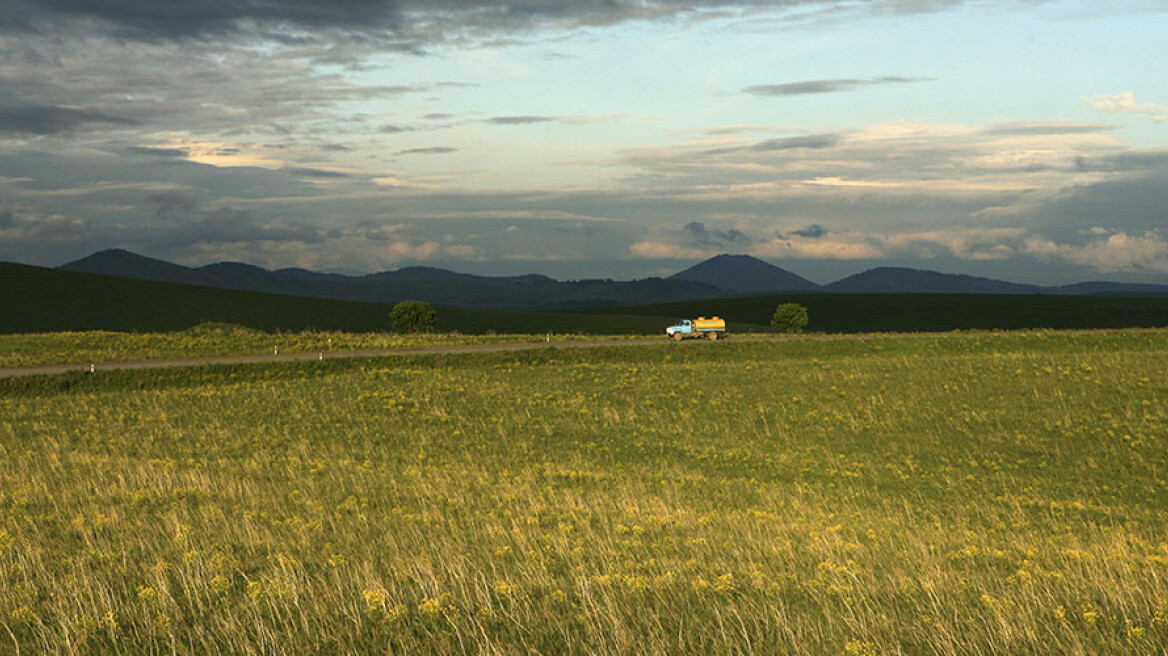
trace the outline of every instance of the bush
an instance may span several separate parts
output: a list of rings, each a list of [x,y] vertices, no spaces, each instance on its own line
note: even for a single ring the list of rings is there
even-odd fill
[[[771,327],[782,333],[802,333],[809,321],[808,312],[805,306],[793,303],[784,303],[777,307],[771,321]]]
[[[183,333],[187,335],[203,337],[230,337],[260,335],[264,334],[263,331],[232,323],[212,321],[205,321],[184,330]]]
[[[405,333],[430,332],[436,328],[436,312],[430,303],[417,301],[404,301],[394,305],[390,312],[391,327],[394,332]]]

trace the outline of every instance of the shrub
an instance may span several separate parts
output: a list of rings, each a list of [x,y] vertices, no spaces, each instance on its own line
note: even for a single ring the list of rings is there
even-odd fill
[[[263,331],[241,325],[225,322],[209,321],[205,321],[186,329],[182,332],[187,335],[203,337],[234,337],[239,336],[262,335]]]
[[[436,312],[430,303],[418,301],[404,301],[394,305],[390,312],[391,327],[394,332],[405,333],[430,332],[436,328]]]
[[[782,333],[802,333],[809,321],[808,312],[805,306],[793,303],[784,303],[777,307],[771,321],[771,327]]]

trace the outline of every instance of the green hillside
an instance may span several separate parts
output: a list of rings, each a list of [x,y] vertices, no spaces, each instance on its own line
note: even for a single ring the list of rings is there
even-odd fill
[[[1144,327],[1168,327],[1168,298],[1105,296],[985,295],[961,294],[799,294],[793,295],[751,297],[597,309],[586,311],[601,314],[639,314],[669,317],[707,316],[717,315],[739,324],[768,325],[777,304],[791,302],[803,304],[809,311],[809,331],[831,333],[874,332],[910,332],[985,329],[1057,328],[1070,329]]]
[[[0,262],[0,333],[17,333],[94,330],[160,332],[183,330],[208,321],[231,323],[267,331],[334,330],[361,332],[387,330],[390,304],[331,300],[137,280]],[[472,333],[570,333],[579,332],[605,334],[651,333],[660,331],[669,319],[639,312],[632,316],[469,309],[444,307],[438,312],[439,330]]]
[[[946,331],[960,329],[1168,327],[1168,298],[1015,295],[869,294],[796,294],[559,311],[531,312],[441,307],[438,330],[468,333],[537,333],[654,334],[679,317],[719,315],[728,319],[730,332],[764,331],[777,304],[796,301],[809,309],[810,331],[830,333]],[[101,330],[156,332],[183,330],[207,321],[231,323],[268,331],[333,330],[360,332],[387,330],[390,304],[332,300],[145,281],[6,263],[0,265],[0,333]]]

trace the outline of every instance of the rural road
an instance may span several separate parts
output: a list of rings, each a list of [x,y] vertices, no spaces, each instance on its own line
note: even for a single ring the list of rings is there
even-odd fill
[[[77,371],[105,371],[131,369],[152,369],[172,367],[184,367],[217,364],[238,364],[304,361],[330,359],[489,352],[521,351],[551,348],[581,348],[654,344],[681,346],[662,339],[658,342],[643,340],[601,340],[554,342],[526,342],[499,344],[459,345],[417,348],[341,351],[317,353],[270,354],[198,357],[191,358],[63,364],[0,368],[0,378],[7,378],[31,375],[49,375]],[[781,337],[744,337],[735,337],[733,341],[766,341],[785,338]]]

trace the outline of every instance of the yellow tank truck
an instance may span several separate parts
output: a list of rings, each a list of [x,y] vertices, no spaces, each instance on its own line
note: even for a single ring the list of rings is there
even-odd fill
[[[666,328],[667,337],[675,341],[680,341],[687,338],[704,338],[713,341],[725,336],[726,326],[725,320],[717,316],[709,318],[701,317],[694,319],[682,319],[676,324]]]

